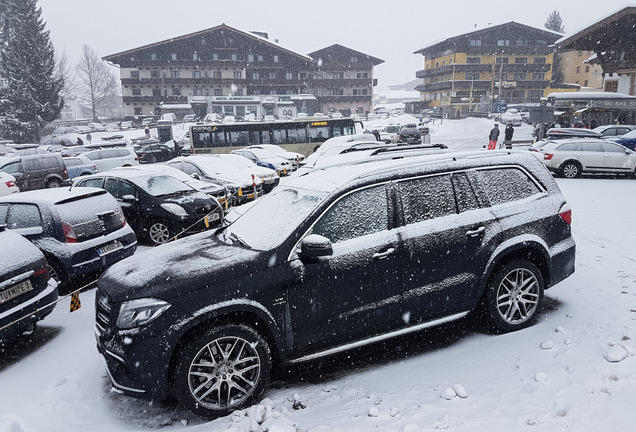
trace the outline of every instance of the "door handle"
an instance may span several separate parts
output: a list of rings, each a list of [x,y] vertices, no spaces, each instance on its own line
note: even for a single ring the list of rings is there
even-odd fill
[[[470,230],[466,232],[466,236],[469,237],[473,238],[482,235],[485,230],[485,226],[481,226],[473,230]]]
[[[388,248],[386,251],[382,252],[375,253],[372,257],[372,259],[376,260],[380,260],[388,257],[394,253],[395,252],[395,248]]]

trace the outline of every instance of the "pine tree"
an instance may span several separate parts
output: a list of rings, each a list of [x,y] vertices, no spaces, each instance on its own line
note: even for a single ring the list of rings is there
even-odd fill
[[[60,94],[63,87],[63,78],[56,74],[54,50],[44,23],[41,17],[41,8],[37,7],[37,0],[2,0],[4,11],[2,35],[5,43],[4,49],[0,52],[0,136],[13,139],[17,142],[38,142],[42,126],[57,118],[63,106],[63,100]]]
[[[554,10],[548,17],[544,25],[546,29],[554,31],[561,33],[565,33],[565,31],[562,20],[558,11]]]

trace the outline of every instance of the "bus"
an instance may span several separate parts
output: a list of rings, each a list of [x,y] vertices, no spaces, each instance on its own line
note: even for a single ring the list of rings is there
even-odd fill
[[[190,126],[189,135],[193,154],[228,153],[236,149],[252,145],[269,144],[274,144],[292,152],[300,153],[306,156],[312,153],[326,140],[332,137],[355,134],[362,131],[363,126],[360,121],[349,118],[330,119],[330,118],[307,117],[286,121],[246,122],[232,123],[218,123]],[[356,124],[361,128],[356,132]]]

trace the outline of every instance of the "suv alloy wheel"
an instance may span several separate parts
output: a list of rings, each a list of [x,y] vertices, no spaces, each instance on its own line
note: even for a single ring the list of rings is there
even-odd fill
[[[576,162],[569,161],[562,165],[561,170],[562,175],[566,178],[576,178],[580,176],[581,174],[581,169],[580,165]]]

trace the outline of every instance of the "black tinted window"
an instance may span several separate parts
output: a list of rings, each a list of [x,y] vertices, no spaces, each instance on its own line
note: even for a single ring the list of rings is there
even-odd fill
[[[313,233],[321,235],[336,243],[388,229],[387,202],[385,187],[382,185],[357,191],[343,197],[332,206],[319,220],[313,228]]]
[[[78,185],[81,187],[91,187],[102,188],[103,186],[103,178],[96,178],[92,179],[88,179],[84,181],[83,181]]]
[[[55,157],[43,157],[41,161],[43,169],[56,169],[59,167],[59,163],[57,158]]]
[[[400,182],[398,186],[398,192],[401,197],[405,220],[407,224],[444,216],[456,213],[456,207],[450,175],[437,176],[421,178]]]
[[[537,185],[530,179],[526,173],[516,168],[500,168],[498,169],[481,170],[476,171],[476,175],[480,178],[482,187],[486,194],[491,204],[494,205],[520,200],[541,192]]]
[[[118,199],[122,199],[124,195],[129,195],[136,196],[135,187],[129,183],[125,181],[117,179],[107,178],[105,184],[104,188],[113,196]]]
[[[452,177],[455,194],[458,209],[459,213],[471,210],[477,209],[481,207],[471,183],[465,173],[454,173]]]
[[[42,169],[41,159],[39,158],[29,158],[24,161],[25,168],[27,172],[37,171]]]
[[[4,213],[4,220],[0,220],[0,222],[6,224],[8,229],[14,229],[36,227],[42,226],[41,216],[38,208],[36,205],[28,204],[14,204],[12,205],[4,206],[4,211],[0,209],[0,218]]]

